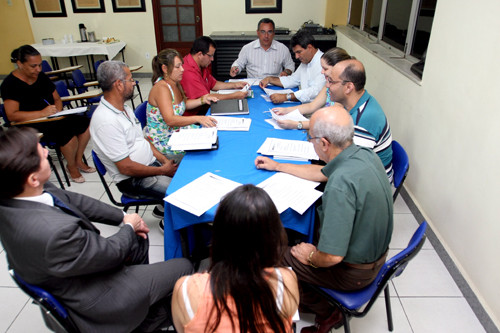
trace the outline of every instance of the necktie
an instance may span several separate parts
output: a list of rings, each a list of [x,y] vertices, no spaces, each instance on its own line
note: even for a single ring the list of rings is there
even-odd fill
[[[54,206],[57,207],[68,214],[78,217],[80,217],[70,208],[62,201],[56,196],[51,193],[47,192],[45,192],[52,196],[54,202]]]

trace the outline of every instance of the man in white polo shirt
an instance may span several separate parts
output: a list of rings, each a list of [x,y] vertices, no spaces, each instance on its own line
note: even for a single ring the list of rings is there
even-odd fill
[[[90,126],[91,137],[93,142],[93,148],[116,183],[119,190],[128,196],[136,198],[162,200],[177,168],[176,164],[164,156],[145,139],[142,130],[140,123],[135,116],[133,110],[124,103],[132,97],[135,82],[128,67],[125,63],[117,61],[106,61],[100,65],[97,74],[97,78],[103,91],[103,96],[99,105],[93,114]],[[163,218],[163,214],[157,207],[153,215]]]

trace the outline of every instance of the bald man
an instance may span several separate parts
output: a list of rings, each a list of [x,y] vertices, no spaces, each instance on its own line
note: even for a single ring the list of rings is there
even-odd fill
[[[305,179],[327,182],[318,211],[320,223],[320,236],[317,244],[301,243],[293,247],[285,254],[284,265],[291,266],[296,274],[302,287],[301,300],[301,309],[310,311],[316,314],[316,325],[302,329],[302,333],[318,332],[325,333],[342,325],[342,315],[338,309],[334,309],[307,285],[311,284],[339,290],[352,291],[362,289],[373,281],[385,261],[393,227],[393,205],[391,188],[381,161],[371,149],[353,145],[354,128],[351,116],[341,105],[336,105],[318,110],[311,118],[309,139],[320,159],[326,162],[326,166],[286,164],[276,162],[266,157],[259,156],[255,161],[256,168],[289,173]]]

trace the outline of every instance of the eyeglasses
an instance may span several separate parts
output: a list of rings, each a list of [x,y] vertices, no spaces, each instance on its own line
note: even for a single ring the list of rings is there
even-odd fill
[[[337,80],[335,81],[330,78],[331,77],[325,76],[326,79],[329,84],[333,85],[339,83],[340,81],[342,85],[345,85],[345,83],[351,82],[353,81],[345,80]]]
[[[307,140],[310,142],[315,139],[320,139],[323,137],[311,137],[308,133],[307,135]]]
[[[205,53],[205,55],[206,55],[211,59],[215,58],[214,57],[214,54]]]
[[[274,30],[264,31],[266,30],[260,30],[260,32],[259,30],[260,34],[265,35],[270,35],[274,34]]]
[[[131,79],[123,79],[120,81],[124,82],[128,82],[135,83],[135,81],[132,77]]]

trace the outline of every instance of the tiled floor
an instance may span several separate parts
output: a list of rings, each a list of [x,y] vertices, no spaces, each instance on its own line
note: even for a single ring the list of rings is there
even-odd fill
[[[403,274],[391,282],[391,301],[395,332],[412,332],[416,333],[439,332],[484,332],[485,330],[472,310],[430,242],[426,241],[422,250],[411,262]],[[0,332],[18,333],[31,332],[50,332],[45,326],[37,306],[31,304],[26,295],[15,286],[8,273],[5,251],[0,247]],[[394,212],[394,231],[389,254],[391,256],[406,247],[407,243],[418,226],[417,222],[401,196],[396,201]],[[384,301],[380,299],[365,318],[351,320],[352,332],[388,332],[386,319]],[[150,227],[150,262],[163,261],[163,238],[158,228],[158,220],[151,215],[152,207],[139,211]],[[85,174],[86,182],[82,184],[71,184],[69,190],[85,194],[108,203],[110,202],[96,174]],[[297,328],[298,333],[302,327],[312,324],[314,318],[310,315],[303,314]],[[145,99],[151,86],[149,79],[140,79],[141,88]],[[98,227],[104,236],[112,234],[116,228],[99,224]],[[87,149],[86,156],[92,166],[89,149]],[[343,332],[343,328],[332,332]],[[117,188],[111,187],[118,194]]]

